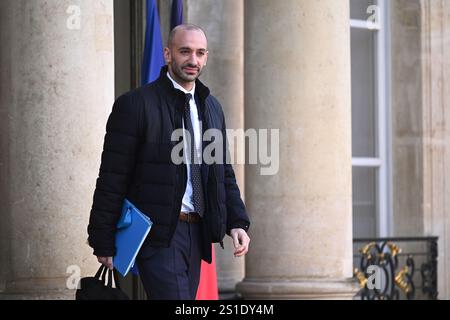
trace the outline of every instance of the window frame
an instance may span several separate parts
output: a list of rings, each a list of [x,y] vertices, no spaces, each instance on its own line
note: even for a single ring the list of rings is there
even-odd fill
[[[392,188],[392,144],[390,102],[390,24],[389,5],[388,0],[378,0],[374,2],[378,7],[378,22],[372,22],[364,20],[350,19],[350,29],[362,29],[374,32],[374,42],[375,72],[374,76],[375,86],[375,99],[374,103],[376,108],[375,125],[376,131],[375,140],[376,153],[377,157],[352,157],[352,167],[369,168],[376,168],[376,193],[375,197],[376,201],[375,205],[376,209],[376,233],[377,237],[387,237],[392,236],[393,215]]]

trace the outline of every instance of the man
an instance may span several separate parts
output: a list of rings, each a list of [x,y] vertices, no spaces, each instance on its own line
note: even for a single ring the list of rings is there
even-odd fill
[[[164,54],[167,65],[162,69],[159,80],[125,94],[117,99],[108,120],[101,166],[94,197],[88,229],[89,241],[100,263],[112,268],[112,258],[115,254],[115,233],[124,198],[128,199],[151,219],[154,224],[137,258],[139,273],[149,299],[171,299],[194,300],[199,283],[201,259],[211,264],[211,243],[222,242],[225,233],[232,237],[234,244],[234,255],[239,258],[247,253],[250,240],[247,233],[250,224],[231,165],[226,163],[226,145],[223,151],[223,161],[212,163],[198,160],[208,143],[202,140],[203,132],[208,129],[219,129],[226,141],[225,123],[222,107],[198,79],[208,59],[207,41],[205,33],[197,26],[184,24],[177,27],[171,32]],[[182,155],[186,161],[180,164],[174,163],[172,151],[180,143],[184,146]],[[184,129],[181,141],[172,141],[172,133],[179,129]]]

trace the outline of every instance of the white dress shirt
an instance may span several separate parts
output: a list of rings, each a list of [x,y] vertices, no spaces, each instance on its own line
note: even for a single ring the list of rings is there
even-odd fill
[[[201,155],[202,151],[201,126],[201,122],[199,119],[197,107],[195,99],[195,83],[191,91],[187,91],[172,78],[168,71],[167,76],[173,84],[174,88],[179,90],[187,94],[191,94],[192,96],[190,103],[190,113],[194,135],[195,146],[198,158],[198,159],[202,159]],[[186,190],[182,200],[181,212],[195,212],[193,200],[193,191],[191,179],[190,165],[187,165],[187,183]],[[188,150],[187,141],[188,140],[184,139],[184,159],[187,164],[191,162],[186,160],[188,156],[186,150]],[[183,123],[183,130],[184,128],[184,121]]]

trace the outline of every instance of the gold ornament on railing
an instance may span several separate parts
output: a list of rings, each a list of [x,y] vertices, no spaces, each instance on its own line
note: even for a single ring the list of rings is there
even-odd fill
[[[364,273],[358,270],[360,269],[356,268],[354,270],[354,277],[355,275],[359,283],[359,285],[361,289],[365,288],[366,285],[368,281],[368,279],[366,278]]]
[[[398,246],[395,244],[391,242],[388,242],[387,245],[391,251],[391,256],[394,257],[398,255],[398,254],[402,252],[402,249]]]
[[[401,270],[399,271],[394,280],[396,285],[406,294],[408,294],[412,289],[410,284],[407,280],[407,279],[406,275],[409,273],[409,269],[408,266],[406,266]]]

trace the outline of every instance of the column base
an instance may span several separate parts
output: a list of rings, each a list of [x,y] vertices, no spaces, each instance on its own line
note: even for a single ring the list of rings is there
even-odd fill
[[[239,280],[231,278],[223,279],[218,279],[218,287],[220,292],[229,293],[234,293],[236,290],[236,286],[241,280],[242,282],[242,276],[240,280]]]
[[[0,300],[75,300],[76,290],[67,289],[64,286],[67,279],[63,278],[50,278],[48,279],[21,279],[7,283],[5,290],[0,293]]]
[[[319,300],[349,300],[353,299],[359,289],[358,284],[355,279],[336,280],[318,279],[292,280],[277,280],[269,281],[250,279],[246,279],[238,284],[236,288],[237,292],[241,294],[244,299],[253,300],[274,300],[278,299],[287,300],[306,300],[310,299]]]
[[[0,300],[75,300],[75,290],[62,290],[58,291],[50,292],[51,291],[43,292],[21,293],[14,293],[8,292],[0,293]]]

